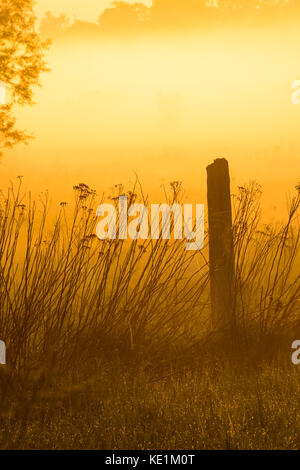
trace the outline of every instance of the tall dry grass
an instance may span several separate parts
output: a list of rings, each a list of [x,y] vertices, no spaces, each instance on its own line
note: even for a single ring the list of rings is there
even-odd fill
[[[85,183],[74,186],[74,204],[61,203],[55,219],[49,212],[49,200],[46,194],[37,202],[23,195],[21,179],[18,186],[1,193],[0,214],[0,338],[6,342],[8,364],[0,368],[1,413],[5,431],[2,440],[4,447],[17,448],[21,446],[35,413],[39,410],[39,422],[43,424],[51,400],[68,400],[86,393],[91,383],[97,383],[102,374],[122,376],[122,370],[149,375],[152,380],[173,377],[184,369],[201,368],[205,363],[210,365],[213,375],[217,358],[222,358],[226,349],[220,331],[212,331],[210,322],[209,287],[209,269],[207,243],[201,252],[185,251],[185,240],[100,240],[95,236],[97,196]],[[259,185],[252,184],[240,188],[233,200],[236,267],[236,314],[240,347],[229,360],[236,361],[241,357],[249,357],[255,363],[266,357],[274,357],[299,330],[300,306],[299,245],[299,191],[290,201],[287,220],[284,224],[264,225],[261,218]],[[148,200],[138,182],[127,195],[131,203],[139,200],[148,205]],[[166,197],[169,204],[180,201],[182,187],[175,181]],[[119,185],[111,199],[115,202],[124,191]],[[99,387],[105,391],[105,380]]]
[[[280,342],[280,338],[286,340],[290,333],[296,335],[299,331],[300,309],[300,298],[299,211],[300,199],[299,186],[296,187],[296,194],[288,201],[287,221],[283,223],[270,224],[262,223],[262,218],[260,202],[261,190],[259,185],[253,183],[245,187],[240,187],[238,195],[234,197],[234,210],[235,216],[234,225],[236,280],[236,298],[238,322],[240,326],[240,332],[246,342],[251,340],[254,346],[266,344],[270,354],[274,354],[274,349],[270,347],[270,339],[276,349]]]
[[[164,240],[98,240],[95,233],[96,217],[95,193],[85,183],[74,187],[75,201],[73,208],[68,208],[67,203],[61,203],[59,214],[49,227],[48,200],[46,196],[36,204],[29,196],[25,204],[21,194],[21,184],[16,191],[11,187],[1,200],[1,233],[0,256],[1,295],[0,299],[1,313],[0,325],[2,337],[7,345],[9,364],[14,370],[26,368],[30,363],[53,362],[64,369],[105,355],[110,356],[117,350],[122,356],[133,355],[150,347],[153,355],[155,349],[162,354],[189,331],[192,319],[200,318],[202,311],[208,304],[201,299],[207,284],[207,262],[202,254],[185,251],[184,241]],[[132,203],[138,196],[130,190],[129,197]]]

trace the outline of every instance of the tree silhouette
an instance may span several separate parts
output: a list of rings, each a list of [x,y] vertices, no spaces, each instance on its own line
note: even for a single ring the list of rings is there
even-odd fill
[[[46,64],[44,58],[44,53],[48,43],[41,40],[35,29],[36,19],[33,13],[33,0],[1,0],[0,9],[0,79],[7,85],[7,103],[0,106],[0,150],[4,148],[11,147],[20,142],[27,142],[31,136],[25,131],[16,129],[16,120],[13,112],[15,105],[33,105],[33,89],[35,85],[39,85],[39,79],[41,72],[47,70]]]
[[[40,31],[42,35],[47,38],[62,35],[70,25],[70,20],[65,14],[61,14],[58,16],[53,15],[50,11],[47,11],[41,21],[40,26]]]
[[[300,11],[300,0],[153,0],[152,5],[148,7],[141,3],[129,3],[125,1],[114,1],[99,15],[98,24],[75,19],[74,24],[69,24],[64,14],[56,17],[50,13],[46,14],[41,23],[41,30],[43,35],[52,37],[72,35],[73,37],[94,36],[129,36],[137,34],[161,32],[165,31],[198,30],[213,26],[219,27],[250,24],[255,25],[269,23],[273,18],[281,21],[288,19],[294,20],[298,18]]]
[[[163,29],[178,29],[209,26],[212,21],[218,20],[222,24],[230,23],[236,21],[251,22],[256,21],[268,21],[273,18],[283,18],[284,16],[293,15],[300,11],[300,4],[299,0],[153,0],[153,4],[150,10],[151,22],[154,26]]]
[[[215,13],[215,8],[212,8],[215,4],[206,0],[153,0],[153,4],[151,10],[151,18],[153,25],[157,27],[180,28],[191,27],[202,24],[206,21],[212,19]]]
[[[282,18],[282,15],[286,15],[293,14],[298,11],[299,13],[299,0],[218,0],[218,5],[221,15],[224,20],[229,19],[255,19],[268,20],[275,16]]]
[[[136,32],[144,29],[149,19],[149,9],[144,4],[138,3],[131,4],[121,1],[113,1],[110,8],[105,9],[99,18],[99,25],[103,33],[108,33]]]

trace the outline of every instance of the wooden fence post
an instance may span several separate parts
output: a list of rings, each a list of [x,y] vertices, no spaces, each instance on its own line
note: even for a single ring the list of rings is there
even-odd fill
[[[211,294],[212,316],[212,324],[214,328],[225,330],[233,333],[235,325],[235,273],[234,248],[232,226],[232,216],[229,169],[227,159],[216,159],[212,164],[207,167],[207,188],[208,210],[209,238],[210,282]]]

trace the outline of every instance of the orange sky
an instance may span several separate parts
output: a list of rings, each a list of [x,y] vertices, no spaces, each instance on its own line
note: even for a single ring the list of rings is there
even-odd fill
[[[149,192],[160,193],[162,184],[174,180],[182,180],[191,197],[199,203],[205,201],[206,166],[216,157],[225,157],[229,159],[233,185],[242,185],[251,179],[262,183],[270,217],[276,217],[286,208],[286,196],[300,180],[300,143],[299,139],[300,107],[291,103],[293,81],[300,78],[299,44],[300,33],[298,28],[287,25],[280,28],[238,31],[233,30],[205,32],[183,36],[139,38],[135,40],[110,40],[75,38],[54,42],[48,56],[51,72],[42,77],[42,88],[35,93],[36,106],[23,108],[18,114],[18,123],[34,133],[36,139],[27,147],[20,145],[11,151],[6,151],[1,163],[0,184],[4,184],[18,175],[25,175],[25,185],[37,192],[48,189],[53,198],[63,200],[69,198],[73,185],[82,182],[89,184],[99,191],[108,191],[114,184],[131,182],[137,172]],[[79,17],[83,3],[86,9],[86,19],[93,20],[98,16],[99,2],[70,2],[50,1],[39,1],[39,8],[51,9],[54,13],[65,9],[66,3]]]

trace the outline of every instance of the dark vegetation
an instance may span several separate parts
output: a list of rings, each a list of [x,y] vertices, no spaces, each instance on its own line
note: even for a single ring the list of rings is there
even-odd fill
[[[299,190],[290,202],[287,223],[275,226],[263,225],[260,212],[260,187],[254,183],[240,189],[234,198],[234,231],[236,266],[236,294],[237,340],[234,348],[225,333],[211,327],[210,314],[207,246],[200,252],[185,252],[185,240],[98,240],[95,234],[95,211],[97,196],[86,184],[74,187],[75,201],[73,205],[62,203],[55,220],[49,214],[47,197],[37,203],[23,196],[21,183],[2,194],[0,221],[0,324],[1,338],[7,344],[7,365],[0,368],[1,418],[0,435],[3,448],[297,448],[300,436],[297,398],[299,393],[298,370],[291,362],[291,345],[299,330]],[[147,205],[147,199],[138,185],[126,194],[131,202],[141,200]],[[181,186],[173,182],[168,198],[169,203],[180,199]],[[114,200],[124,189],[118,186]]]

